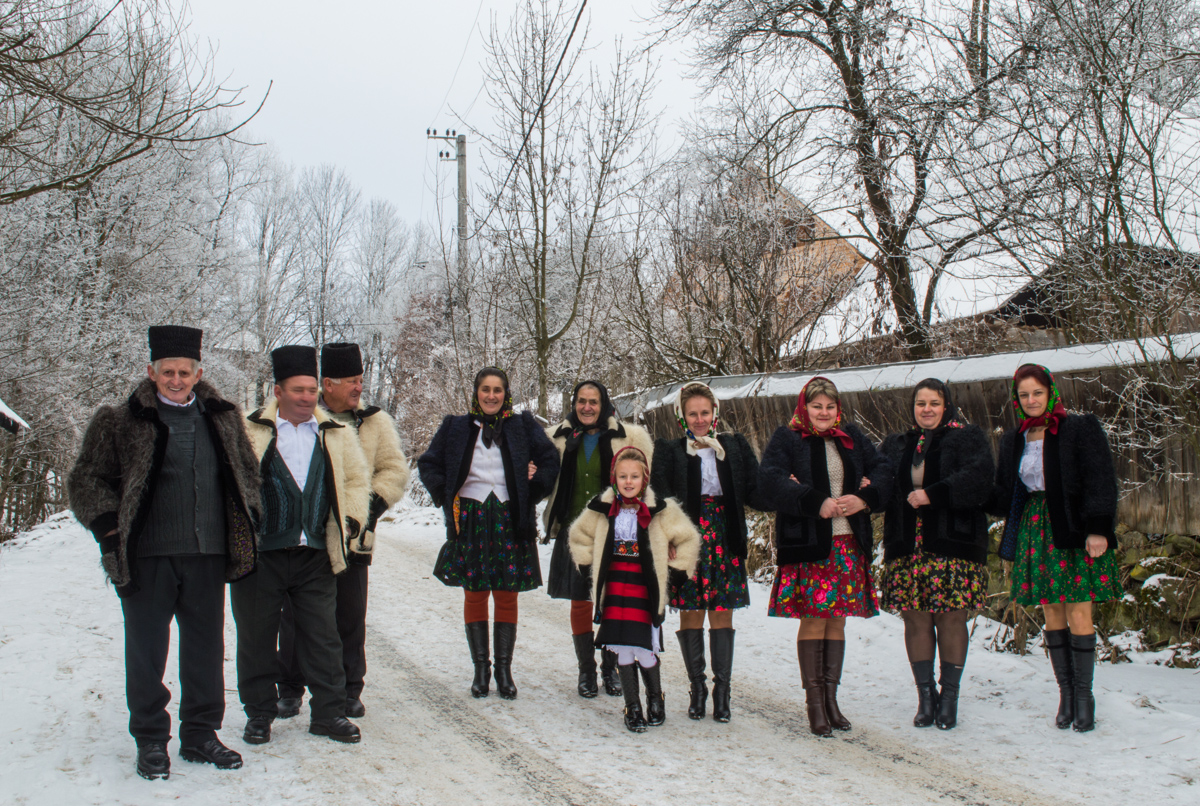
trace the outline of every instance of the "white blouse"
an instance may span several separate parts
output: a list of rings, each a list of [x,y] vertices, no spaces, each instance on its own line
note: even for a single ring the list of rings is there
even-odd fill
[[[698,448],[696,452],[700,459],[701,465],[701,495],[708,496],[722,496],[723,492],[718,472],[715,450],[710,447]]]
[[[1020,464],[1019,473],[1021,480],[1029,491],[1042,491],[1046,490],[1044,474],[1044,451],[1045,439],[1033,441],[1027,439]]]
[[[494,442],[490,449],[484,444],[482,429],[477,438],[471,460],[471,467],[465,482],[458,493],[459,497],[484,502],[493,492],[499,501],[506,502],[509,498],[500,446]]]
[[[614,536],[617,541],[624,542],[636,542],[638,525],[637,518],[638,508],[622,507],[617,516],[614,527]]]

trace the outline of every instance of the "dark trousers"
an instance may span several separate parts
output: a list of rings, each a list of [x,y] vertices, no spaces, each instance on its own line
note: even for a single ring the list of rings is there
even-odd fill
[[[346,697],[353,699],[361,698],[366,671],[365,640],[369,565],[350,564],[345,572],[337,576],[336,613],[337,628],[342,644],[342,663],[346,679]],[[284,601],[279,634],[279,697],[302,697],[306,684],[305,677],[301,670],[295,650],[295,633],[293,609],[289,598]]]
[[[179,717],[181,746],[195,746],[215,737],[222,724],[225,709],[223,669],[224,655],[225,557],[220,555],[190,555],[137,558],[138,591],[121,599],[124,621],[127,704],[130,712],[129,731],[138,743],[170,740],[170,718],[166,709],[172,695],[163,683],[170,641],[170,628],[173,618],[178,626],[180,697]]]
[[[281,611],[285,598],[291,601],[295,618],[295,655],[312,692],[311,709],[314,720],[344,716],[346,699],[341,645],[335,621],[336,585],[327,553],[324,549],[300,548],[260,552],[256,572],[231,585],[232,609],[238,631],[237,669],[239,694],[247,717],[276,715],[279,696],[276,684],[279,676],[277,649]]]

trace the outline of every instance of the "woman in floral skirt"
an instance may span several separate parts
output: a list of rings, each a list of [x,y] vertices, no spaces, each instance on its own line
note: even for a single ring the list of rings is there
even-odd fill
[[[905,624],[905,645],[920,697],[914,726],[950,729],[956,725],[959,688],[968,648],[967,613],[985,606],[987,590],[988,525],[984,509],[991,495],[994,466],[989,442],[980,427],[962,423],[945,383],[929,377],[915,386],[912,403],[914,429],[887,437],[880,449],[894,469],[893,493],[887,504],[884,527],[885,574],[882,589],[883,607],[900,612]],[[940,694],[934,680],[934,655],[940,654]]]
[[[1045,619],[1045,642],[1060,690],[1056,727],[1088,732],[1094,728],[1095,704],[1092,690],[1096,641],[1093,620],[1093,604],[1122,596],[1115,556],[1115,528],[1118,492],[1115,470],[1107,436],[1095,415],[1067,414],[1052,375],[1045,367],[1025,363],[1013,376],[1011,400],[1018,424],[1001,438],[992,513],[1007,517],[1000,557],[1014,561],[1012,599],[1025,607],[1042,606]]]
[[[558,452],[530,412],[514,414],[507,374],[495,367],[487,367],[477,373],[469,414],[445,417],[426,452],[418,458],[419,474],[435,505],[444,509],[448,535],[435,564],[434,575],[446,585],[464,588],[464,621],[475,673],[471,691],[475,697],[488,696],[492,670],[488,631],[488,598],[494,601],[494,652],[496,689],[503,699],[516,699],[517,689],[510,672],[517,625],[517,593],[540,587],[542,580],[537,550],[536,505],[550,493],[559,472]]]
[[[677,636],[691,684],[688,714],[693,720],[705,717],[707,695],[703,630],[706,612],[709,623],[709,639],[713,676],[713,718],[720,723],[730,721],[730,683],[734,644],[733,610],[749,605],[746,566],[748,534],[744,507],[763,508],[757,497],[758,460],[747,440],[739,433],[717,433],[719,406],[714,393],[705,383],[686,383],[677,394],[674,410],[684,437],[673,440],[660,439],[655,442],[653,461],[653,487],[659,496],[677,498],[702,535],[699,570],[695,578],[677,579],[670,586],[670,606],[681,611]]]
[[[836,696],[845,654],[845,621],[848,616],[871,617],[878,613],[870,572],[873,539],[869,513],[889,499],[892,483],[891,466],[859,428],[843,420],[837,389],[830,380],[818,376],[805,385],[790,423],[776,430],[763,454],[759,475],[759,492],[765,504],[777,512],[776,531],[777,572],[768,613],[772,616],[800,619],[797,649],[811,732],[827,738],[834,728],[847,731],[851,726],[838,707]]]

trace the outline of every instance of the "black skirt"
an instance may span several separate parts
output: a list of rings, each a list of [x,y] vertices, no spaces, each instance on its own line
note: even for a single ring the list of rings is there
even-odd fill
[[[456,536],[444,544],[435,563],[434,576],[448,586],[461,587],[470,591],[496,590],[521,592],[538,588],[542,582],[539,558],[535,542],[518,539],[513,525],[509,502],[501,502],[491,493],[485,503],[463,498],[458,499]]]
[[[591,582],[590,573],[581,572],[572,560],[568,540],[568,528],[561,529],[555,539],[550,564],[547,591],[551,598],[578,601],[587,601],[591,599]]]

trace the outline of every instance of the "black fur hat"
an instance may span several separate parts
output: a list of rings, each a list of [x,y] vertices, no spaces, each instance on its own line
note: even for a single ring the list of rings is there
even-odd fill
[[[173,358],[188,358],[201,361],[201,346],[203,331],[199,329],[183,326],[166,325],[148,327],[148,341],[151,361]]]
[[[271,354],[274,377],[276,383],[281,383],[292,376],[309,376],[317,379],[317,353],[315,347],[298,345],[286,345],[273,350]]]
[[[321,376],[336,379],[356,377],[363,374],[363,365],[359,345],[354,343],[326,343],[321,350]]]

